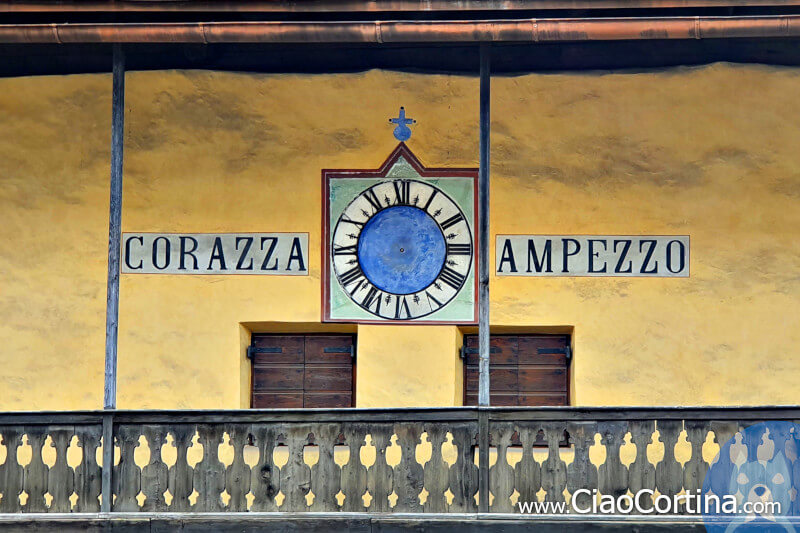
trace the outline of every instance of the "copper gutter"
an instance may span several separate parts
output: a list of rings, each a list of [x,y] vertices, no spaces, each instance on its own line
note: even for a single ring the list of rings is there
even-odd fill
[[[0,12],[25,12],[29,13],[60,12],[106,13],[111,12],[261,12],[265,13],[360,12],[462,11],[460,12],[568,9],[629,9],[723,7],[771,7],[800,5],[800,0],[545,0],[417,0],[192,0],[61,0],[57,1],[39,0],[0,0]]]
[[[465,21],[383,21],[361,22],[262,22],[122,23],[35,24],[0,25],[0,43],[283,43],[426,43],[603,41],[616,40],[800,37],[800,15],[720,17],[599,18],[593,19],[532,19]]]

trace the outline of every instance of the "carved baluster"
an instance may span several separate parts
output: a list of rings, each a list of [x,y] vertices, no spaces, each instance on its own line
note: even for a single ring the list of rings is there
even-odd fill
[[[259,451],[259,461],[253,468],[251,474],[251,491],[254,497],[251,507],[251,511],[276,511],[278,507],[273,499],[280,491],[280,473],[273,461],[273,454],[277,441],[279,426],[272,424],[259,424],[253,426],[254,443]]]
[[[770,424],[769,428],[770,432],[769,438],[773,441],[774,445],[773,460],[780,451],[786,459],[788,468],[791,468],[787,453],[787,443],[793,439],[792,429],[794,426],[791,422],[785,421]]]
[[[457,460],[449,470],[449,490],[455,495],[449,508],[450,512],[476,512],[478,507],[474,497],[478,491],[478,468],[474,461],[475,451],[475,446],[478,430],[476,423],[465,423],[467,424],[452,427],[450,431],[453,436],[453,442],[457,449]]]
[[[757,461],[757,449],[761,444],[767,429],[766,425],[761,425],[758,427],[748,430],[749,427],[757,424],[759,422],[749,421],[740,421],[740,425],[743,429],[742,434],[743,437],[742,442],[747,448],[747,462]]]
[[[788,470],[788,479],[785,480],[786,486],[791,487],[797,487],[797,479],[794,468],[798,462],[794,453],[787,452],[787,447],[795,451],[792,429],[798,427],[788,421],[784,421],[770,425],[770,438],[774,443],[773,460],[778,458],[778,454],[782,453],[782,459],[785,463]],[[794,500],[789,504],[790,511],[799,499],[796,494]],[[794,456],[794,461],[791,460]]]
[[[141,428],[150,449],[149,463],[142,468],[141,477],[142,484],[141,489],[146,498],[141,511],[166,511],[167,507],[164,496],[168,486],[168,468],[161,458],[161,449],[165,443],[166,429],[162,426],[146,425]]]
[[[604,421],[598,423],[598,431],[601,435],[601,442],[606,448],[606,461],[599,466],[598,473],[599,489],[602,494],[609,494],[615,497],[628,493],[628,469],[620,460],[620,450],[627,432],[627,421]]]
[[[310,508],[311,511],[338,511],[339,507],[336,496],[340,490],[344,493],[346,498],[344,504],[345,508],[351,507],[355,510],[363,511],[363,503],[358,488],[349,483],[358,483],[356,476],[357,467],[349,468],[354,460],[360,465],[358,451],[359,447],[358,442],[363,439],[363,430],[359,428],[349,428],[344,431],[346,441],[350,448],[350,456],[345,468],[349,474],[345,474],[335,462],[335,447],[343,428],[338,424],[321,424],[315,428],[314,439],[319,451],[319,457],[311,472],[311,489],[314,494],[314,499]],[[357,499],[360,506],[354,505]],[[364,487],[362,482],[359,486]]]
[[[680,492],[683,484],[683,473],[681,465],[675,458],[674,449],[682,429],[683,423],[681,420],[657,420],[657,428],[664,446],[664,457],[656,467],[656,487],[660,493],[666,495],[671,498],[675,495]]]
[[[516,426],[520,444],[522,448],[522,458],[515,468],[514,475],[515,480],[514,484],[519,494],[519,502],[528,502],[537,501],[537,494],[542,487],[542,468],[539,463],[535,460],[533,453],[535,443],[541,426],[536,423],[521,423]]]
[[[431,458],[423,467],[424,485],[428,493],[427,499],[424,505],[424,512],[447,512],[447,503],[445,495],[449,482],[449,469],[442,456],[442,446],[446,440],[447,428],[443,423],[429,424],[426,429],[432,449]]]
[[[348,424],[344,431],[345,442],[349,448],[349,455],[347,463],[341,468],[340,483],[341,490],[345,495],[345,500],[342,507],[342,511],[364,511],[364,503],[362,497],[366,489],[366,479],[367,473],[366,468],[360,461],[360,449],[364,446],[367,429],[361,424]]]
[[[652,441],[652,436],[655,429],[655,421],[630,421],[628,425],[631,433],[631,440],[636,447],[636,457],[633,463],[628,468],[628,481],[629,489],[634,496],[640,491],[646,489],[655,490],[655,466],[649,462],[647,455],[647,447]],[[646,493],[640,496],[639,502],[642,508],[647,509],[652,506],[652,497]],[[632,513],[638,513],[635,505]]]
[[[194,467],[193,488],[199,493],[193,510],[200,512],[216,512],[225,510],[220,494],[225,490],[225,466],[219,458],[219,447],[224,437],[224,427],[220,425],[198,424],[199,443],[203,445],[203,459]]]
[[[44,495],[47,491],[48,476],[49,468],[43,461],[42,452],[47,435],[48,430],[47,426],[26,426],[25,429],[31,449],[32,455],[30,463],[24,469],[24,488],[28,496],[27,502],[23,509],[27,512],[43,512],[47,511],[46,503]]]
[[[800,431],[793,433],[794,456],[795,457],[791,467],[791,486],[797,488],[800,484]],[[789,515],[794,516],[800,515],[800,494],[796,494],[794,500],[792,501],[791,508]],[[794,421],[794,427],[798,428],[798,421]]]
[[[366,483],[372,499],[369,509],[370,512],[389,512],[391,509],[389,505],[388,496],[393,492],[393,469],[388,464],[386,458],[386,450],[391,444],[391,438],[393,430],[391,425],[383,424],[376,424],[369,427],[373,445],[376,449],[375,463],[367,471]]]
[[[229,436],[233,451],[233,461],[227,468],[225,474],[225,489],[230,496],[227,510],[239,512],[247,511],[247,501],[246,497],[250,490],[251,480],[251,474],[250,467],[244,462],[244,448],[248,441],[250,433],[250,427],[242,424],[227,425],[225,429]]]
[[[735,421],[712,421],[708,424],[715,435],[714,443],[715,442],[720,446],[720,450],[727,443],[731,442],[736,434],[739,430],[739,424]]]
[[[100,445],[102,425],[92,426],[76,426],[76,432],[78,439],[78,445],[81,449],[82,459],[75,472],[74,490],[78,497],[74,512],[98,512],[100,508],[99,498],[102,481],[101,469],[96,460],[97,451]],[[0,475],[0,485],[3,479]],[[0,502],[0,509],[2,509],[2,502]]]
[[[514,472],[508,461],[507,451],[512,444],[512,437],[515,433],[515,429],[512,424],[504,423],[493,424],[490,437],[491,445],[497,449],[497,459],[495,463],[489,470],[489,484],[490,492],[494,497],[490,508],[491,512],[512,513],[513,509],[510,498],[514,490],[515,479]]]
[[[729,485],[733,472],[736,467],[731,459],[730,452],[730,446],[734,437],[738,431],[738,422],[730,421],[713,421],[709,424],[716,437],[714,440],[720,447],[714,468],[708,472],[711,491],[718,496],[722,496],[729,493]]]
[[[0,433],[2,436],[2,443],[6,448],[6,458],[4,463],[0,464],[0,491],[4,495],[0,501],[0,512],[7,513],[14,513],[22,510],[19,500],[19,496],[23,489],[23,468],[18,461],[18,449],[22,442],[22,435],[25,431],[18,427],[6,426],[0,428]]]
[[[702,489],[703,483],[709,467],[703,458],[703,454],[702,449],[705,442],[709,427],[707,421],[690,421],[686,420],[685,425],[688,440],[691,444],[691,458],[684,466],[684,470],[683,485],[686,493],[693,496],[697,494],[697,489]],[[691,503],[692,507],[694,507],[694,502]]]
[[[138,426],[118,425],[116,431],[116,443],[120,448],[120,462],[114,467],[113,484],[113,492],[116,497],[112,506],[113,510],[123,512],[139,511],[139,506],[136,498],[141,488],[141,470],[134,462],[134,453],[139,444],[140,431]]]
[[[168,477],[169,490],[173,497],[169,510],[173,512],[190,511],[191,507],[189,497],[193,492],[193,469],[187,462],[187,450],[191,446],[195,431],[195,426],[190,424],[179,424],[171,426],[170,432],[173,436],[177,452],[176,463],[169,468]]]
[[[560,458],[560,444],[565,435],[565,424],[560,422],[550,422],[542,425],[548,446],[548,457],[541,466],[542,478],[542,489],[546,491],[546,501],[560,502],[564,501],[564,496],[563,492],[566,487],[567,481],[566,463]]]
[[[402,456],[399,464],[394,469],[394,481],[395,491],[398,497],[394,512],[419,512],[423,510],[419,500],[419,495],[423,487],[423,469],[416,459],[416,447],[420,442],[421,426],[417,423],[397,423],[394,430],[397,437],[397,443],[401,449]]]
[[[284,425],[285,443],[288,447],[289,456],[288,461],[280,471],[281,489],[285,496],[284,504],[279,509],[285,512],[300,512],[308,510],[306,496],[310,488],[310,470],[304,461],[304,448],[308,443],[308,436],[314,431],[314,426],[308,425]]]
[[[74,489],[74,472],[67,462],[67,451],[74,432],[74,427],[50,426],[50,433],[52,444],[56,452],[56,461],[49,470],[48,479],[48,491],[53,498],[49,508],[49,512],[69,512],[71,507],[70,497]]]
[[[594,422],[570,422],[567,426],[567,430],[570,436],[570,441],[574,448],[574,455],[573,460],[567,468],[567,487],[570,493],[574,495],[578,489],[588,489],[590,494],[580,494],[577,499],[573,496],[573,504],[577,504],[580,509],[585,509],[591,507],[592,500],[591,491],[598,488],[598,475],[597,468],[591,462],[589,456],[589,449],[594,443],[598,425]]]

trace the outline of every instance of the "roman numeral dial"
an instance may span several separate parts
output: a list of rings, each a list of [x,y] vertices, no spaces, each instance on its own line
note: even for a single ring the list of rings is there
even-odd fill
[[[472,182],[468,179],[460,179],[460,189],[452,185],[448,188],[448,178],[351,178],[345,176],[331,179],[329,186],[336,196],[348,202],[336,211],[332,203],[327,259],[330,265],[330,305],[344,309],[352,306],[353,318],[402,322],[429,319],[447,321],[440,317],[457,298],[471,306],[474,302],[474,288],[471,270],[475,260],[472,223],[473,203]],[[463,207],[451,196],[452,191],[462,191],[454,196],[464,202]]]

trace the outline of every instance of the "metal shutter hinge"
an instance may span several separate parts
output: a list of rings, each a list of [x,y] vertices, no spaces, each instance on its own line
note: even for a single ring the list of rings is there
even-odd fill
[[[251,345],[247,349],[246,355],[248,359],[253,360],[255,355],[256,354],[273,353],[282,353],[282,347],[265,347],[257,348]]]
[[[468,348],[463,345],[460,349],[460,358],[465,359],[467,354],[472,355],[479,354],[479,348]],[[490,347],[490,353],[500,353],[502,349],[495,347]]]
[[[342,347],[327,347],[323,349],[323,353],[349,353],[352,359],[355,357],[354,345]]]

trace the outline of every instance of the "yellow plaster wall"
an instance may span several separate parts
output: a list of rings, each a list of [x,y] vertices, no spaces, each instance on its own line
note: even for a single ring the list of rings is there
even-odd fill
[[[800,87],[798,70],[716,65],[657,73],[535,75],[493,79],[492,233],[691,234],[692,276],[689,280],[492,278],[492,323],[500,328],[574,327],[573,401],[579,405],[796,403],[800,367],[797,310],[800,299],[800,213],[800,125],[790,112]],[[418,122],[409,145],[428,166],[477,166],[477,79],[380,72],[323,76],[284,76],[170,71],[128,73],[123,230],[142,232],[307,231],[310,235],[309,277],[123,275],[121,284],[119,406],[124,408],[247,407],[249,374],[243,351],[251,331],[311,330],[320,318],[320,168],[376,168],[396,144],[385,121],[403,104]],[[0,79],[0,339],[0,409],[68,409],[101,407],[108,193],[109,76]],[[358,406],[451,405],[461,403],[460,330],[449,326],[359,326],[357,396]]]
[[[17,410],[102,408],[103,390],[108,225],[111,75],[83,76],[0,79],[0,408]]]
[[[792,115],[800,80],[800,70],[718,64],[707,67],[641,74],[528,76],[493,80],[492,233],[595,234],[689,234],[691,238],[691,279],[582,278],[493,278],[492,283],[492,323],[502,324],[574,325],[574,401],[578,405],[793,404],[800,400],[795,383],[800,375],[800,276],[800,122]]]
[[[358,407],[427,406],[460,405],[463,401],[463,385],[455,378],[460,375],[462,365],[458,355],[458,329],[450,326],[361,325],[358,329],[358,357],[356,393]]]
[[[414,110],[426,130],[413,138],[428,161],[461,166],[476,166],[477,133],[463,116],[478,117],[477,83],[474,79],[445,76],[426,77],[380,72],[339,76],[276,76],[197,72],[151,72],[128,74],[123,228],[128,231],[199,232],[274,231],[309,232],[309,277],[128,275],[122,277],[120,327],[120,407],[249,407],[247,367],[241,347],[240,322],[261,331],[265,322],[320,322],[321,168],[376,168],[397,144],[387,120],[403,104],[414,102]],[[372,328],[358,328],[358,405],[451,405],[454,401],[452,356],[455,341],[452,327],[448,329],[449,349],[428,351],[425,343],[414,343],[413,329],[406,329],[402,348],[393,342],[370,342]],[[439,358],[445,361],[435,374],[411,374],[387,396],[375,389],[372,395],[360,392],[371,374],[382,383],[392,376],[386,369],[401,365],[420,368],[422,363]],[[472,145],[468,155],[451,156],[448,151]],[[445,378],[447,394],[434,384]]]

